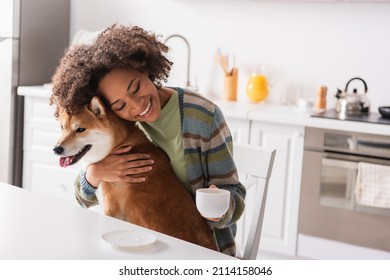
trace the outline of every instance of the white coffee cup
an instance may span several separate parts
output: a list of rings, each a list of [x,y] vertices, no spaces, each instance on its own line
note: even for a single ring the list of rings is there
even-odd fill
[[[300,98],[298,101],[298,108],[303,111],[308,111],[312,110],[314,105],[314,101],[311,99],[306,99]]]
[[[230,192],[226,190],[215,188],[203,188],[196,191],[196,205],[198,210],[203,217],[212,218],[219,218],[223,216],[227,211],[229,207],[230,201]]]

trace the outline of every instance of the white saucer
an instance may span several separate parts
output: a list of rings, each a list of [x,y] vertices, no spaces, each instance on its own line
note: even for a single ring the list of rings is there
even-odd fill
[[[104,233],[101,237],[107,242],[116,247],[127,248],[137,248],[145,246],[152,244],[157,240],[156,236],[151,233],[145,231],[135,230],[119,230],[117,231],[112,231]]]

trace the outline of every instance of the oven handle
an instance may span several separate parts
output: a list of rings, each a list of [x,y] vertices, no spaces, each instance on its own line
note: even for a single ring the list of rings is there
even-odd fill
[[[332,166],[337,167],[344,168],[352,170],[357,170],[358,168],[358,162],[349,161],[336,159],[322,158],[322,161],[323,165]]]

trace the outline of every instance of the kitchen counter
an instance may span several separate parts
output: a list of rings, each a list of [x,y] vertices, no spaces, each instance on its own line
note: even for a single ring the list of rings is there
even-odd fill
[[[294,106],[277,105],[264,103],[256,104],[251,103],[248,101],[240,101],[232,102],[220,100],[213,100],[222,110],[226,117],[245,119],[270,122],[289,125],[302,126],[308,126],[329,129],[350,131],[383,135],[390,136],[390,131],[389,126],[382,124],[376,124],[353,121],[344,121],[332,119],[326,119],[311,117],[311,113],[302,111]],[[45,85],[43,86],[24,86],[18,87],[18,94],[23,96],[46,97],[48,98],[51,94],[50,85]]]
[[[25,96],[37,97],[48,98],[51,96],[51,85],[49,84],[44,84],[44,85],[24,86],[19,86],[17,90],[18,95]]]
[[[390,126],[382,124],[377,124],[352,121],[344,121],[333,119],[326,119],[309,116],[313,113],[299,110],[296,106],[291,106],[268,104],[253,104],[248,101],[242,101],[232,102],[217,100],[213,101],[223,110],[225,117],[236,117],[248,119],[256,121],[262,121],[288,125],[310,127],[348,131],[383,135],[390,136]],[[241,112],[238,115],[237,111]]]

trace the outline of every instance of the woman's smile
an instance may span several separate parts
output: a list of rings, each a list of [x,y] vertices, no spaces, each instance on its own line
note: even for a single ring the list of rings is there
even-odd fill
[[[143,117],[147,117],[148,113],[150,113],[152,106],[152,102],[150,99],[149,101],[146,108],[145,109],[145,110],[141,112],[138,116]]]

